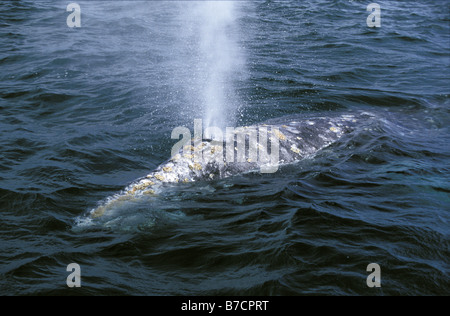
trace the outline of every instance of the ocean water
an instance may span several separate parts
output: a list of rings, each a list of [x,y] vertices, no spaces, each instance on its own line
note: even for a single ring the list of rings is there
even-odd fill
[[[5,1],[0,2],[0,295],[445,295],[449,295],[450,147],[450,3],[445,1],[379,1],[381,26],[370,28],[367,23],[369,1],[116,1],[79,1],[81,27],[68,27],[67,1]],[[250,173],[219,180],[179,184],[152,201],[143,200],[129,207],[129,212],[118,217],[113,227],[79,225],[79,219],[105,200],[168,159],[175,141],[170,134],[177,125],[193,129],[194,118],[222,127],[261,123],[267,120],[312,115],[329,116],[366,110],[375,117],[317,154],[270,174]],[[66,282],[68,264],[77,262],[81,269],[81,288],[69,288]],[[377,262],[381,271],[381,287],[368,287],[368,264]]]

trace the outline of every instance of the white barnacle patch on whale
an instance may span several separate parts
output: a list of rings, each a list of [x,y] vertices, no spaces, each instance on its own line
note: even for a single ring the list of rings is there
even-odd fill
[[[179,177],[177,173],[173,172],[169,173],[168,172],[165,176],[165,178],[164,182],[169,183],[178,183],[179,181]]]
[[[355,116],[350,114],[345,114],[341,116],[342,121],[343,120],[346,121],[356,122]]]
[[[171,161],[176,162],[180,159],[181,159],[181,155],[179,154],[177,154],[171,158]]]

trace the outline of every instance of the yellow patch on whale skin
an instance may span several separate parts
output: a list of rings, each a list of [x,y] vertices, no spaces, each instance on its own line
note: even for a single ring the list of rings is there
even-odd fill
[[[187,179],[186,177],[183,181],[184,183],[188,183],[189,181],[188,177]]]
[[[132,189],[126,192],[127,195],[134,194],[138,189],[135,187],[132,188]]]
[[[91,218],[97,218],[103,216],[108,209],[115,206],[119,206],[126,201],[134,200],[134,196],[126,195],[121,195],[105,204],[100,206],[97,208],[90,214]],[[128,195],[131,192],[127,192]]]
[[[135,192],[138,191],[138,188],[134,187],[126,193],[129,195],[137,193]]]
[[[198,163],[194,163],[193,165],[189,165],[189,168],[192,170],[202,170],[202,166]]]
[[[337,133],[339,130],[335,127],[330,127],[330,130],[335,133]]]
[[[222,151],[223,149],[221,146],[215,145],[211,147],[211,154],[213,154],[217,151],[218,152]]]
[[[172,169],[169,165],[168,167],[164,167],[162,168],[164,172],[171,172],[172,170]]]
[[[274,130],[274,133],[276,137],[280,140],[286,140],[286,136],[284,134],[277,130]]]
[[[203,149],[206,145],[206,143],[201,143],[197,146],[196,150],[199,151]]]
[[[300,154],[300,149],[296,148],[295,146],[291,146],[290,150],[294,152],[295,153]]]
[[[155,191],[153,190],[147,190],[143,192],[143,194],[150,195],[154,195],[155,193]]]
[[[103,216],[104,212],[105,214],[106,208],[105,206],[100,206],[91,213],[91,217],[93,218],[97,218]]]
[[[159,174],[155,174],[155,176],[154,177],[159,180],[162,181],[166,180],[165,179],[164,176],[163,176]]]
[[[141,191],[145,189],[150,186],[156,184],[153,182],[148,180],[144,180],[144,182],[139,183],[134,186],[131,190],[127,192],[129,194],[133,194],[137,191]]]

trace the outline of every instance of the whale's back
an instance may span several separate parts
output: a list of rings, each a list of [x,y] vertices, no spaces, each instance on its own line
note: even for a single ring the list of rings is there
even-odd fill
[[[277,172],[279,165],[292,163],[313,155],[322,149],[337,141],[344,135],[352,132],[360,122],[372,117],[370,113],[357,113],[328,117],[321,116],[272,120],[264,124],[240,127],[232,130],[232,133],[224,133],[224,137],[205,140],[193,139],[183,145],[177,153],[146,176],[132,183],[121,192],[108,199],[90,212],[89,217],[94,218],[101,217],[110,209],[140,198],[144,196],[156,196],[163,190],[169,186],[190,182],[215,180],[251,171],[269,173]]]

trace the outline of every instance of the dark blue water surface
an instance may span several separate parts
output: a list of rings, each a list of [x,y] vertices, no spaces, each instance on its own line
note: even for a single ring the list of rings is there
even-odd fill
[[[381,9],[381,27],[369,28],[366,22],[368,1],[235,1],[227,19],[224,10],[202,11],[209,2],[139,1],[81,1],[81,28],[69,28],[66,22],[68,1],[0,1],[0,295],[102,294],[106,295],[449,295],[450,147],[450,5],[448,1],[377,1]],[[172,130],[179,125],[193,129],[193,119],[203,118],[205,86],[216,72],[207,62],[210,47],[201,45],[202,34],[210,29],[198,16],[224,24],[225,42],[213,41],[222,53],[215,63],[224,75],[215,89],[227,92],[221,105],[228,126],[258,123],[274,118],[313,114],[323,116],[367,110],[376,117],[315,156],[282,168],[273,174],[250,173],[220,180],[176,186],[153,202],[130,211],[130,216],[152,218],[154,225],[118,225],[116,229],[98,226],[81,227],[76,221],[101,202],[168,159],[175,140],[170,139]],[[66,285],[67,265],[73,262],[81,266],[81,288],[71,289]],[[368,263],[378,263],[381,269],[381,288],[367,287]]]

